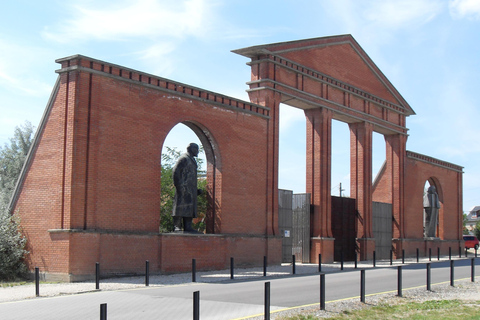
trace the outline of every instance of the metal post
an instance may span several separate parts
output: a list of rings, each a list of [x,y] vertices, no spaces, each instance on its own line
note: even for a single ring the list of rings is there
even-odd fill
[[[344,259],[343,250],[341,253],[341,270],[344,270]]]
[[[145,286],[149,286],[149,260],[146,260],[145,271],[146,269],[145,276]]]
[[[360,299],[362,303],[365,303],[365,271],[363,268],[361,271],[361,276],[360,287],[361,285],[360,292]]]
[[[449,248],[449,260],[453,259],[452,258],[452,251],[450,246]]]
[[[467,259],[468,255],[468,250],[465,246],[464,250],[465,248],[465,256]]]
[[[429,261],[431,261],[431,251],[432,251],[430,247],[429,249]]]
[[[199,320],[200,318],[200,291],[196,291],[194,292],[193,293],[193,319],[195,320]]]
[[[355,269],[357,269],[357,260],[358,262],[357,252],[355,252]]]
[[[477,247],[475,247],[475,258],[477,258]]]
[[[264,300],[264,319],[266,320],[270,320],[270,282],[266,282],[265,285],[265,290],[264,295],[265,293]]]
[[[321,252],[318,256],[318,259],[319,263],[318,261],[319,265],[318,268],[318,272],[322,272],[322,257]]]
[[[406,263],[405,262],[405,249],[402,249],[402,264]]]
[[[440,261],[440,247],[437,247],[437,260]]]
[[[292,274],[296,274],[296,262],[295,255],[292,255]]]
[[[268,257],[264,256],[263,263],[263,276],[266,277],[267,275],[267,258]]]
[[[426,282],[427,290],[430,291],[431,291],[431,265],[432,264],[428,263],[426,265],[427,274],[426,275],[426,281],[427,283]]]
[[[234,279],[234,259],[232,256],[230,259],[230,279]]]
[[[419,248],[416,248],[416,262],[419,263]]]
[[[192,282],[196,282],[196,259],[192,259]]]
[[[462,254],[461,250],[461,246],[459,246],[459,248],[458,253],[460,259],[461,257],[461,252]]]
[[[35,267],[35,290],[37,298],[39,296],[40,296],[39,278],[39,268],[37,267]]]
[[[325,310],[325,274],[320,274],[320,310]]]
[[[397,295],[400,297],[402,297],[402,266],[398,266],[397,269]]]
[[[96,277],[96,289],[99,290],[100,274],[100,266],[99,262],[96,262],[96,269],[95,267],[96,273],[95,271]]]
[[[475,260],[473,257],[471,260],[471,282],[475,282]]]
[[[394,264],[393,263],[393,250],[390,249],[390,265]]]
[[[374,249],[373,254],[373,267],[377,266],[376,265],[376,252]]]
[[[108,304],[104,303],[100,305],[100,320],[107,320],[107,305]]]
[[[454,286],[454,260],[451,260],[450,263],[450,285],[453,286]]]

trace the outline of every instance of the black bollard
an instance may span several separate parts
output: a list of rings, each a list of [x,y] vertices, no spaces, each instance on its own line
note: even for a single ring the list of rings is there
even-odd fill
[[[192,282],[196,282],[196,259],[192,259]]]
[[[234,259],[232,256],[230,259],[230,279],[234,279]]]
[[[432,264],[428,263],[426,265],[426,272],[427,270],[426,279],[426,283],[427,291],[431,291],[431,265]]]
[[[365,271],[363,268],[361,271],[361,276],[360,287],[361,285],[360,292],[360,299],[362,303],[365,303]]]
[[[420,249],[416,248],[416,260],[417,264],[419,261],[419,250]]]
[[[465,248],[465,256],[467,259],[468,255],[468,250],[465,246],[464,250]]]
[[[440,247],[437,247],[437,260],[440,261]]]
[[[430,247],[429,249],[429,261],[431,261],[431,251],[432,251]]]
[[[35,267],[35,290],[37,298],[39,295],[40,297],[40,293],[39,278],[39,268],[37,267]]]
[[[475,260],[473,257],[471,260],[471,282],[475,282]]]
[[[263,276],[266,277],[267,275],[267,258],[268,257],[264,256],[263,263]]]
[[[405,251],[406,250],[402,249],[402,264],[406,263],[405,262]]]
[[[107,320],[107,305],[108,304],[104,303],[100,305],[100,320]]]
[[[461,252],[462,254],[461,250],[461,246],[459,246],[459,248],[458,253],[460,259],[461,257]]]
[[[296,274],[296,262],[295,255],[292,255],[292,274]]]
[[[452,258],[452,254],[451,247],[449,247],[449,260],[453,259]]]
[[[343,250],[341,253],[341,270],[344,270],[344,259]]]
[[[322,272],[322,257],[321,252],[318,256],[318,265],[319,263],[318,268],[318,272]]]
[[[265,284],[264,297],[264,319],[269,320],[270,318],[270,282],[266,282]]]
[[[145,271],[146,269],[145,276],[145,286],[149,286],[149,260],[146,260]]]
[[[398,266],[397,269],[397,295],[400,297],[402,297],[402,266]]]
[[[479,248],[475,247],[475,258],[477,258],[477,249]]]
[[[390,250],[390,265],[394,264],[393,263],[393,250]]]
[[[99,290],[100,274],[100,266],[99,262],[96,262],[96,268],[95,266],[96,273],[95,271],[96,277],[95,277],[96,279],[96,290]]]
[[[357,263],[358,259],[356,251],[355,253],[355,259],[354,266],[356,270],[357,268]]]
[[[450,286],[454,287],[454,260],[451,260],[450,263]]]
[[[320,274],[320,310],[325,310],[325,274]]]
[[[200,318],[200,291],[196,291],[194,292],[193,293],[193,319],[195,320],[199,320]]]
[[[376,252],[374,249],[373,254],[373,267],[377,266],[376,265]]]

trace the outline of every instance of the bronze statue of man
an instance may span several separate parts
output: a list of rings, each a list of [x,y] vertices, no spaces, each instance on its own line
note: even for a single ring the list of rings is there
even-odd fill
[[[192,220],[197,217],[197,195],[201,192],[197,188],[197,163],[195,159],[198,155],[199,151],[199,146],[194,143],[190,143],[187,148],[187,152],[181,155],[177,161],[173,169],[173,178],[175,189],[175,195],[172,214],[176,233],[177,231],[182,231],[182,219],[183,221],[183,230],[186,232],[197,232],[192,225]]]
[[[424,208],[425,212],[424,237],[436,237],[436,232],[438,217],[438,213],[440,206],[438,195],[434,186],[430,186],[428,189],[427,194],[424,195]]]

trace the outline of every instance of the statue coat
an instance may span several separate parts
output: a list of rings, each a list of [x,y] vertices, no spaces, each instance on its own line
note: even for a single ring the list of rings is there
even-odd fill
[[[173,177],[175,189],[175,194],[172,217],[184,217],[197,218],[197,195],[198,191],[197,186],[197,164],[194,158],[186,152],[179,157],[173,169]]]

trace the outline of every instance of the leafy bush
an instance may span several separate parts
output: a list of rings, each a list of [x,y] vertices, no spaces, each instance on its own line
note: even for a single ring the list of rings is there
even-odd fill
[[[0,214],[0,280],[12,280],[25,275],[27,269],[24,263],[24,257],[28,252],[25,250],[26,238],[18,231],[19,221],[18,215],[11,215],[3,211]]]

